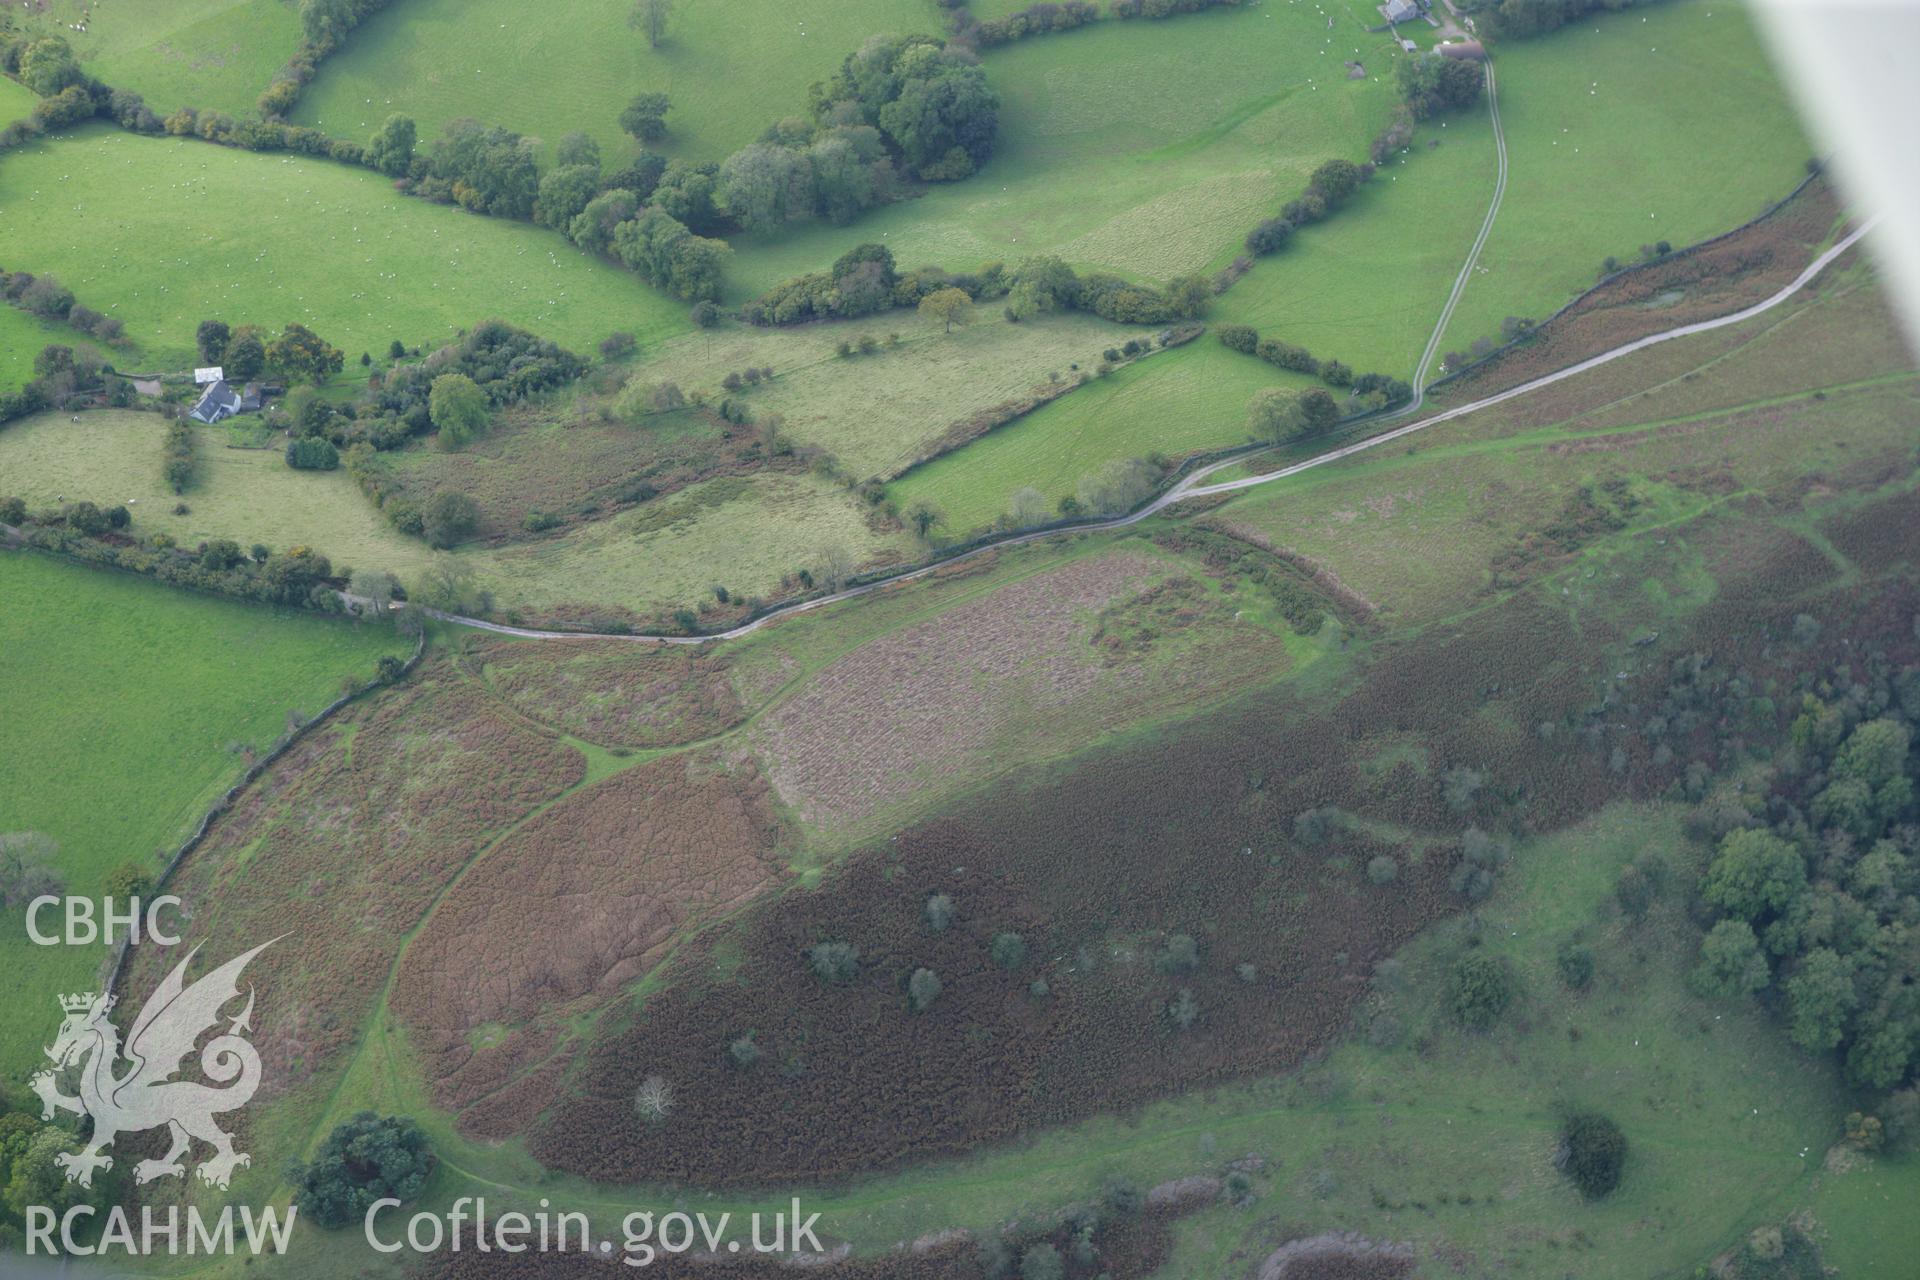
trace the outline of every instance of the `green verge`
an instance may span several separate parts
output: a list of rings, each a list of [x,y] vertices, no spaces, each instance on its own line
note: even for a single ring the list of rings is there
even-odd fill
[[[651,341],[689,328],[684,306],[652,291],[627,271],[584,255],[554,232],[398,196],[387,181],[370,171],[300,156],[252,153],[194,141],[140,137],[97,125],[0,156],[8,257],[34,271],[51,272],[89,304],[120,318],[156,362],[182,368],[192,362],[194,327],[208,317],[278,330],[290,321],[305,323],[356,361],[362,350],[382,355],[391,341],[435,345],[485,318],[501,318],[584,353],[617,328]]]
[[[338,696],[344,676],[369,677],[379,656],[407,652],[392,629],[191,595],[131,576],[81,568],[30,552],[0,553],[0,684],[7,707],[0,728],[0,830],[43,832],[61,845],[55,866],[70,893],[97,896],[107,871],[128,860],[155,870],[246,766],[236,744],[263,751],[287,730],[289,712],[315,713]],[[36,1065],[57,1016],[53,994],[92,987],[107,948],[32,945],[19,915],[11,912],[0,953],[12,981],[0,1006],[0,1072],[18,1082]]]

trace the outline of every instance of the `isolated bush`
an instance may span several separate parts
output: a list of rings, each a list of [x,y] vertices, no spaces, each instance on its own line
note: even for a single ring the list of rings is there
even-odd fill
[[[1515,994],[1515,983],[1509,966],[1504,959],[1477,950],[1468,952],[1457,961],[1449,977],[1446,992],[1447,1007],[1456,1021],[1469,1028],[1485,1029],[1493,1025],[1510,1006]]]
[[[859,951],[854,945],[841,941],[828,941],[814,945],[807,953],[808,966],[818,979],[834,985],[845,985],[857,978]]]
[[[1616,1189],[1621,1179],[1627,1152],[1627,1142],[1623,1133],[1613,1121],[1597,1113],[1578,1113],[1568,1118],[1562,1130],[1556,1161],[1562,1171],[1588,1199],[1600,1199]]]
[[[290,442],[285,453],[286,461],[291,468],[309,470],[336,470],[341,459],[337,449],[331,441],[318,437],[301,437]]]
[[[1482,901],[1491,894],[1498,874],[1509,858],[1509,845],[1505,839],[1493,836],[1471,826],[1462,836],[1461,859],[1454,869],[1450,881],[1453,891],[1472,901]]]
[[[731,1062],[736,1066],[743,1069],[752,1067],[760,1060],[761,1052],[754,1038],[754,1034],[750,1032],[731,1041],[728,1048],[728,1055]]]
[[[1156,967],[1163,973],[1169,974],[1190,972],[1199,966],[1198,946],[1194,938],[1186,934],[1174,934],[1169,936],[1160,955],[1156,958]]]
[[[1197,1020],[1200,1014],[1200,1004],[1190,989],[1182,987],[1167,1006],[1167,1015],[1177,1028],[1184,1031],[1190,1028]]]
[[[926,901],[924,915],[929,928],[936,932],[944,932],[952,923],[955,912],[954,900],[947,893],[932,894]]]
[[[909,979],[908,988],[911,1007],[916,1012],[921,1012],[928,1008],[941,993],[944,985],[932,970],[922,967],[916,969]]]
[[[1385,885],[1395,880],[1398,872],[1398,865],[1395,859],[1386,855],[1378,855],[1368,862],[1366,873],[1370,882],[1376,885]]]
[[[636,1114],[649,1123],[657,1123],[665,1120],[673,1108],[675,1100],[672,1087],[659,1075],[650,1075],[641,1082],[635,1093],[634,1106]]]
[[[1595,958],[1591,947],[1570,940],[1562,945],[1556,954],[1556,969],[1563,983],[1571,989],[1579,990],[1589,986],[1595,970]]]
[[[994,963],[1004,969],[1015,969],[1024,963],[1027,953],[1025,941],[1020,934],[1012,932],[1000,932],[993,937],[990,944],[989,953]]]
[[[440,489],[429,498],[422,511],[422,530],[429,544],[437,548],[450,548],[473,531],[479,520],[479,508],[471,497],[457,490]]]

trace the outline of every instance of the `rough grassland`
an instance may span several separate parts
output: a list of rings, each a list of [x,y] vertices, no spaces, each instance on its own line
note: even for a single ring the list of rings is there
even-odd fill
[[[1413,440],[1253,489],[1212,516],[1237,533],[1312,556],[1392,614],[1414,621],[1457,612],[1494,585],[1535,573],[1575,547],[1528,546],[1527,535],[1569,518],[1568,499],[1577,486],[1625,482],[1636,505],[1623,515],[1631,528],[1649,532],[1752,493],[1773,493],[1786,500],[1811,479],[1871,487],[1880,469],[1898,468],[1911,448],[1914,368],[1873,290],[1837,282],[1803,308],[1761,317],[1732,331],[1682,340],[1521,400],[1435,428]]]
[[[1510,155],[1510,181],[1500,215],[1443,347],[1464,350],[1476,337],[1495,336],[1503,315],[1544,317],[1591,283],[1605,256],[1633,259],[1641,245],[1665,240],[1678,247],[1730,229],[1787,194],[1802,175],[1810,151],[1785,91],[1774,77],[1749,19],[1737,5],[1684,0],[1629,14],[1604,14],[1541,39],[1504,44],[1497,55],[1500,102]]]
[[[1147,1121],[1166,1151],[1193,1151],[1216,1134],[1222,1158],[1255,1149],[1273,1162],[1261,1176],[1262,1203],[1307,1206],[1314,1217],[1367,1236],[1413,1243],[1435,1273],[1543,1275],[1586,1278],[1684,1275],[1753,1227],[1803,1208],[1819,1183],[1820,1156],[1837,1138],[1843,1095],[1827,1065],[1810,1063],[1754,1006],[1699,1000],[1685,989],[1697,935],[1672,901],[1637,928],[1627,928],[1609,899],[1618,869],[1648,849],[1683,849],[1677,809],[1617,806],[1575,829],[1521,848],[1498,896],[1480,913],[1483,944],[1515,965],[1523,994],[1518,1013],[1489,1035],[1462,1032],[1437,1015],[1442,981],[1466,931],[1445,925],[1402,953],[1405,989],[1383,1005],[1406,1028],[1403,1046],[1385,1051],[1356,1041],[1282,1088],[1208,1109],[1179,1103],[1191,1127],[1179,1132],[1159,1116]],[[1568,1108],[1598,1109],[1621,1125],[1631,1146],[1621,1189],[1601,1202],[1585,1202],[1551,1163],[1559,1117]],[[1227,1209],[1186,1222],[1169,1276],[1231,1275],[1229,1258],[1278,1244],[1260,1215]],[[1575,935],[1594,948],[1598,973],[1587,993],[1569,993],[1553,973],[1554,953]]]
[[[874,532],[857,501],[837,485],[808,474],[765,474],[708,481],[569,532],[566,538],[498,548],[475,545],[452,553],[504,607],[542,610],[564,605],[647,608],[699,604],[717,581],[744,595],[776,596],[782,576],[802,568],[818,570],[828,549],[843,548],[858,565],[908,557],[914,549],[908,534]],[[160,480],[160,417],[127,411],[96,411],[72,425],[67,414],[42,414],[0,431],[0,470],[6,489],[40,506],[85,497],[103,504],[133,502],[133,534],[166,531],[184,545],[218,537],[278,547],[306,544],[326,553],[337,566],[388,570],[411,582],[436,556],[422,540],[398,533],[343,472],[298,472],[287,467],[279,449],[230,449],[224,428],[197,429],[198,478],[185,496],[188,515],[172,514],[177,500]]]
[[[924,499],[944,511],[949,531],[957,535],[987,525],[1007,511],[1014,492],[1031,485],[1053,502],[1074,493],[1079,481],[1111,460],[1162,453],[1172,457],[1246,442],[1246,404],[1255,391],[1269,387],[1309,387],[1318,383],[1224,348],[1209,334],[1190,344],[1125,367],[900,478],[888,491],[903,506]]]
[[[84,301],[125,321],[129,335],[162,363],[187,364],[196,323],[209,317],[277,329],[299,320],[356,358],[364,350],[383,352],[391,340],[435,344],[485,318],[499,317],[584,352],[615,328],[654,338],[686,328],[684,309],[615,266],[590,259],[552,232],[398,196],[378,174],[329,162],[143,137],[92,127],[0,158],[0,220],[7,226],[7,257],[56,275]]]
[[[406,0],[373,17],[326,63],[295,112],[295,119],[340,136],[364,140],[394,111],[413,114],[425,139],[451,119],[467,116],[509,127],[552,145],[571,130],[594,135],[610,163],[623,163],[635,145],[617,126],[619,111],[640,91],[666,92],[674,102],[667,152],[699,159],[717,158],[753,140],[775,120],[807,112],[807,86],[826,77],[871,34],[938,31],[937,10],[924,0],[680,0],[661,49],[651,50],[643,34],[628,28],[631,0],[548,0],[535,9],[514,0]]]
[[[778,413],[793,441],[827,449],[858,477],[894,474],[931,450],[946,430],[974,414],[1046,387],[1051,372],[1067,380],[1098,365],[1106,348],[1120,346],[1140,333],[1081,314],[1052,314],[1017,326],[1004,320],[997,309],[983,305],[971,326],[947,333],[907,311],[857,321],[784,330],[741,327],[692,333],[671,341],[637,366],[636,375],[719,392],[726,372],[751,367],[773,367],[777,378],[742,394],[756,417]],[[903,339],[900,347],[845,359],[836,355],[836,344],[869,334],[882,341],[894,331]]]
[[[756,292],[781,279],[825,266],[856,242],[883,239],[906,267],[931,262],[955,269],[1055,252],[1073,262],[1155,278],[1221,265],[1250,227],[1300,191],[1311,169],[1332,156],[1360,159],[1391,108],[1391,41],[1366,34],[1357,16],[1330,32],[1323,17],[1302,7],[1269,4],[1150,22],[1113,22],[989,51],[983,62],[1003,102],[995,157],[978,175],[868,215],[851,228],[800,228],[766,244],[742,237],[731,283],[741,292]],[[1379,79],[1347,81],[1340,63],[1355,56],[1368,60]]]
[[[260,541],[277,548],[306,544],[328,555],[336,565],[393,571],[407,577],[426,565],[432,554],[421,540],[400,535],[373,507],[345,472],[299,472],[287,467],[280,449],[231,449],[225,427],[196,428],[196,482],[181,499],[161,479],[161,443],[166,421],[157,414],[114,410],[88,411],[76,425],[68,414],[43,413],[0,430],[0,487],[37,507],[84,498],[104,505],[128,504],[135,537],[163,531],[188,547],[212,538],[231,538],[245,547]],[[181,500],[191,509],[186,516],[172,513]]]
[[[68,39],[88,72],[115,87],[139,91],[161,113],[185,105],[225,111],[236,116],[254,114],[256,98],[301,39],[296,5],[274,0],[44,0],[45,16],[29,22],[29,30],[45,29]],[[85,33],[71,29],[84,18]]]
[[[842,487],[812,475],[762,474],[744,478],[723,476],[573,531],[564,539],[475,554],[475,570],[503,601],[538,611],[568,605],[617,604],[635,608],[701,603],[716,582],[742,595],[778,596],[781,577],[803,568],[818,572],[829,549],[843,549],[857,566],[905,559],[915,553],[912,540],[905,532],[881,533],[868,526],[862,507]]]
[[[211,802],[246,766],[234,743],[262,750],[286,730],[289,711],[315,712],[336,697],[345,675],[370,676],[377,656],[406,650],[390,630],[190,595],[125,575],[68,566],[36,554],[0,552],[0,689],[6,690],[0,740],[0,830],[40,830],[60,843],[57,866],[71,892],[97,895],[106,872],[128,859],[155,869]],[[14,916],[0,944],[13,995],[0,1005],[0,1070],[11,1076],[37,1058],[57,1016],[51,993],[86,988],[105,952],[102,948],[32,946]]]

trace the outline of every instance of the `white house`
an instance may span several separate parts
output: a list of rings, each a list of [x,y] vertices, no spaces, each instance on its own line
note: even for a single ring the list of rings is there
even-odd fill
[[[257,412],[261,406],[261,396],[258,387],[250,383],[243,389],[236,389],[222,379],[208,386],[188,415],[192,420],[209,425],[240,413]]]

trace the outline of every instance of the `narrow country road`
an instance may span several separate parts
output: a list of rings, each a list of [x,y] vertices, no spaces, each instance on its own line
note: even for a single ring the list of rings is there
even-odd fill
[[[1056,536],[1121,529],[1137,524],[1184,500],[1239,492],[1352,456],[1554,384],[1667,341],[1743,323],[1790,300],[1875,227],[1877,217],[1860,225],[1816,258],[1798,277],[1769,298],[1726,316],[1684,325],[1642,338],[1506,390],[1272,472],[1211,485],[1200,483],[1209,475],[1246,460],[1245,454],[1198,469],[1151,503],[1130,515],[1066,528],[1010,535],[954,557],[821,597],[785,606],[727,631],[694,636],[663,636],[545,630],[510,626],[429,609],[424,611],[437,619],[493,633],[531,639],[573,640],[608,638],[655,644],[697,645],[745,637],[780,619],[849,600],[898,584],[914,581],[939,569],[990,551],[1014,547]]]

